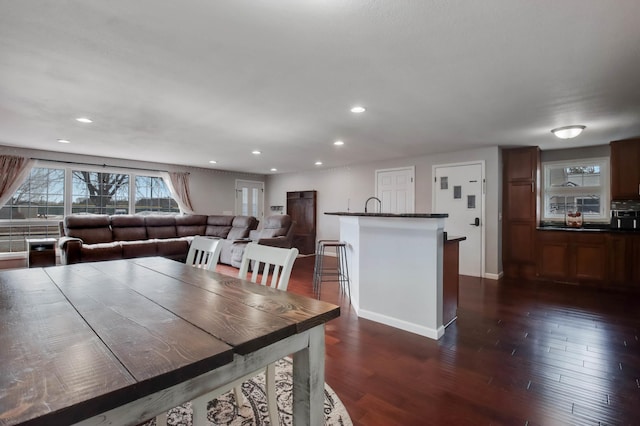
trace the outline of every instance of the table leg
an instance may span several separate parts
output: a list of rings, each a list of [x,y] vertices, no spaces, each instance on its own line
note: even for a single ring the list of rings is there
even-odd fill
[[[293,425],[301,425],[320,426],[325,424],[324,413],[324,366],[325,344],[325,333],[324,324],[315,327],[310,330],[308,347],[293,354]]]

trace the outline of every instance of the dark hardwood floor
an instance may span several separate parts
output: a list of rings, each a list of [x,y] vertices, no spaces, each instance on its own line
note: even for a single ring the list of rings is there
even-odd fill
[[[460,282],[460,301],[457,320],[447,328],[444,338],[437,341],[356,317],[346,298],[340,296],[336,283],[323,283],[322,300],[341,305],[341,317],[328,323],[326,329],[326,381],[336,392],[347,408],[355,425],[636,425],[640,424],[640,305],[637,295],[604,292],[560,284],[486,280],[462,276]],[[296,259],[288,291],[310,296],[314,261],[313,256]]]

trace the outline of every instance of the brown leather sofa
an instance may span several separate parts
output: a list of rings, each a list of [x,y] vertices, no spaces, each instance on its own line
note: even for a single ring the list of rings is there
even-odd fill
[[[152,215],[148,216],[130,215],[69,215],[60,224],[60,238],[58,243],[61,253],[61,260],[63,264],[152,256],[161,256],[177,260],[184,260],[188,252],[190,241],[197,235],[222,238],[222,245],[220,263],[231,264],[233,244],[238,240],[246,239],[251,231],[257,229],[258,221],[254,216],[200,215]]]
[[[239,268],[244,252],[244,244],[253,241],[259,244],[283,248],[291,248],[293,243],[294,222],[289,215],[274,215],[265,218],[262,229],[250,231],[249,238],[244,240],[238,241],[232,245],[231,252],[231,265]]]

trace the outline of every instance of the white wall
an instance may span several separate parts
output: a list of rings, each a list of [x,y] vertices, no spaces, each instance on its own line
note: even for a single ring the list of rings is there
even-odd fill
[[[195,212],[199,214],[219,214],[235,210],[235,180],[240,179],[265,181],[265,211],[269,214],[269,207],[275,205],[286,206],[286,191],[316,190],[318,198],[317,239],[339,238],[338,218],[322,214],[331,211],[363,211],[366,198],[375,195],[375,170],[382,169],[415,166],[416,174],[415,212],[432,212],[432,165],[484,160],[486,177],[486,256],[485,271],[490,274],[498,274],[502,271],[501,252],[501,224],[500,220],[502,197],[502,167],[501,152],[498,146],[426,156],[381,161],[331,169],[318,169],[313,171],[269,176],[212,170],[200,168],[81,155],[0,146],[0,154],[18,155],[51,160],[106,164],[110,166],[155,169],[173,171],[186,171],[190,173],[190,186]],[[609,155],[608,145],[584,149],[574,149],[547,151],[542,152],[542,161],[576,158],[585,158]]]
[[[324,212],[341,211],[363,211],[365,202],[368,197],[375,195],[375,170],[382,169],[415,166],[416,174],[415,212],[432,212],[432,165],[484,160],[486,169],[486,258],[485,271],[490,274],[497,274],[502,270],[501,257],[501,226],[498,219],[501,196],[501,177],[500,151],[498,146],[457,152],[376,162],[331,169],[320,169],[309,172],[267,176],[265,194],[265,208],[268,212],[271,205],[286,205],[286,191],[316,190],[318,203],[317,212],[317,239],[339,238],[338,217],[325,215]]]
[[[183,166],[146,162],[142,162],[123,159],[70,154],[64,153],[0,146],[0,154],[11,155],[16,155],[55,161],[88,163],[118,167],[143,168],[157,170],[190,172],[189,179],[192,203],[196,214],[223,214],[224,211],[235,211],[235,183],[236,179],[264,181],[264,175],[230,172]]]

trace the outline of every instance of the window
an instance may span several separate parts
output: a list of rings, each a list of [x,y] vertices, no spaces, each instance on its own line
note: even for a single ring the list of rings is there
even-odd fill
[[[72,213],[111,214],[125,214],[129,213],[129,175],[105,172],[98,172],[73,170],[72,174]]]
[[[13,196],[0,210],[0,252],[25,251],[25,237],[58,237],[58,222],[62,219],[64,214],[65,170],[52,168],[33,168],[28,178],[16,191]]]
[[[0,253],[25,252],[25,237],[59,237],[58,225],[66,214],[145,214],[151,213],[180,214],[179,206],[172,196],[160,173],[156,175],[127,173],[117,169],[101,167],[97,170],[85,170],[61,166],[33,167],[28,178],[18,189],[10,200],[0,210]]]
[[[543,194],[543,220],[564,221],[567,212],[581,212],[584,222],[595,221],[608,221],[609,201],[609,185],[608,158],[596,158],[592,159],[543,163],[543,169],[544,173],[543,178],[544,185]]]
[[[136,176],[135,181],[136,194],[135,195],[135,214],[156,213],[170,213],[177,214],[181,212],[177,203],[172,197],[170,192],[162,177],[146,176]]]

